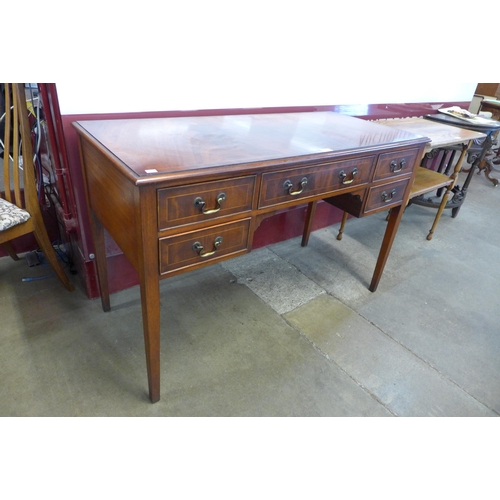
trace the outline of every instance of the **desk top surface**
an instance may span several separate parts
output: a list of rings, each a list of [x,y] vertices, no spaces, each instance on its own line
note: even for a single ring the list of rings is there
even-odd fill
[[[382,120],[376,121],[378,123],[428,137],[432,140],[427,146],[427,150],[463,143],[473,140],[486,137],[486,133],[461,128],[447,124],[420,118],[404,118],[402,119]]]
[[[308,112],[304,113],[285,113],[166,118],[80,121],[74,125],[79,133],[116,158],[129,169],[134,177],[141,178],[239,164],[270,164],[278,162],[282,165],[302,157],[331,159],[349,152],[362,152],[390,147],[417,145],[428,142],[428,138],[418,134],[331,112]]]

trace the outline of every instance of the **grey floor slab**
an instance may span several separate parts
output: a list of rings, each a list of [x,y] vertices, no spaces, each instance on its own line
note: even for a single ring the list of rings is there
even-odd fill
[[[282,314],[292,310],[319,295],[325,293],[323,289],[287,261],[283,260],[267,248],[261,248],[242,257],[224,262],[222,266],[236,276],[238,282],[247,286],[278,313]]]
[[[285,315],[286,319],[299,330],[323,353],[336,363],[387,407],[390,411],[399,416],[495,416],[494,413],[413,353],[352,310],[331,296],[323,295]]]

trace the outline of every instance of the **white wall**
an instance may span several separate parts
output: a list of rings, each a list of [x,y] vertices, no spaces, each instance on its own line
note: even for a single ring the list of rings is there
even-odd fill
[[[450,37],[454,22],[450,15],[459,10],[457,23],[464,24],[465,11],[454,7],[452,2],[421,1],[410,9],[407,4],[390,0],[371,2],[312,0],[297,2],[272,0],[243,2],[212,0],[191,0],[155,2],[147,1],[107,5],[104,1],[88,0],[85,6],[60,25],[56,32],[59,48],[67,41],[68,57],[62,61],[55,78],[51,72],[44,81],[56,81],[62,114],[74,114],[256,107],[415,102],[471,101],[477,83],[460,83],[466,80],[487,81],[476,73],[483,51],[467,37]]]
[[[397,103],[471,101],[477,83],[453,83],[445,82],[440,85],[434,82],[432,86],[423,86],[418,84],[401,86],[397,84],[382,81],[365,88],[349,82],[324,82],[320,85],[298,80],[291,82],[284,88],[281,80],[266,81],[265,87],[233,73],[232,75],[222,74],[221,78],[226,81],[241,80],[238,84],[223,85],[210,80],[196,88],[186,85],[184,81],[151,83],[148,92],[135,94],[132,87],[127,84],[116,84],[112,82],[102,82],[92,85],[87,83],[82,89],[71,83],[56,83],[62,114],[81,114],[203,109],[239,108],[349,104]]]

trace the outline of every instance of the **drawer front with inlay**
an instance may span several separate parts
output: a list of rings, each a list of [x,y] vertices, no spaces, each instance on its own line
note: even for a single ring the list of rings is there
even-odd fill
[[[412,174],[413,166],[418,153],[418,149],[412,149],[410,150],[406,150],[386,153],[380,155],[377,164],[374,179],[376,181],[393,178]]]
[[[348,160],[315,165],[307,168],[274,172],[263,175],[261,192],[259,202],[259,208],[267,207],[293,201],[297,199],[308,197],[365,184],[370,180],[375,162],[375,157],[371,156],[353,160]]]
[[[233,215],[251,210],[255,181],[255,176],[248,176],[229,180],[217,181],[185,186],[161,189],[158,190],[158,227],[159,231],[170,228],[198,222],[228,215]]]
[[[399,181],[374,187],[370,188],[366,205],[364,212],[365,214],[400,204],[404,198],[404,194],[410,179],[406,178]]]
[[[199,267],[205,264],[220,260],[229,256],[233,257],[246,252],[249,245],[249,236],[250,218],[239,221],[210,227],[210,228],[159,239],[160,274],[167,274],[177,270],[193,267]]]

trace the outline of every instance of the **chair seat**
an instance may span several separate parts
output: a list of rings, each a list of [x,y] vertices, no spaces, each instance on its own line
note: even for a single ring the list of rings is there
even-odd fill
[[[11,203],[1,198],[0,199],[0,231],[6,230],[12,227],[25,222],[30,218],[30,214],[26,210],[22,209]]]

